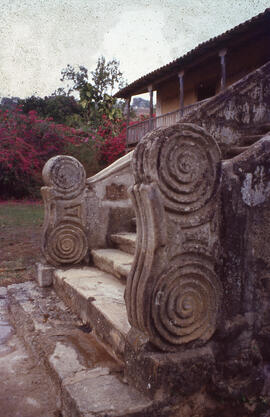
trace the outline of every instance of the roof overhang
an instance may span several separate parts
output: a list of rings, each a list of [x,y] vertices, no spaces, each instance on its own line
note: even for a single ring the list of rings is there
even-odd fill
[[[253,30],[267,22],[270,29],[270,8],[265,10],[265,11],[216,37],[212,38],[207,41],[202,43],[181,57],[145,75],[117,92],[113,97],[127,99],[134,95],[145,93],[148,91],[148,86],[152,85],[154,89],[161,82],[166,79],[178,74],[179,72],[188,68],[196,66],[199,62],[203,58],[210,53],[215,54],[217,50],[227,47],[232,42],[240,35]]]

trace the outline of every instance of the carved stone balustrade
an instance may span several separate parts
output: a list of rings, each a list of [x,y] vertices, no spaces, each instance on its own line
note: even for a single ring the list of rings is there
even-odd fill
[[[105,248],[110,244],[110,234],[128,230],[135,212],[137,220],[137,235],[135,256],[126,286],[125,299],[128,319],[131,327],[124,336],[122,353],[125,364],[125,374],[129,382],[152,398],[161,400],[169,396],[187,396],[202,390],[227,398],[239,399],[246,395],[261,395],[266,373],[264,369],[270,362],[270,254],[269,247],[270,225],[270,136],[266,135],[234,158],[223,160],[216,140],[202,127],[188,123],[180,123],[173,126],[157,129],[147,134],[137,146],[135,150],[93,177],[87,179],[82,165],[73,157],[59,156],[47,161],[43,171],[45,185],[42,189],[45,208],[43,251],[48,263],[57,266],[87,262],[88,249]]]
[[[133,159],[134,185],[130,191],[137,218],[137,241],[135,258],[127,283],[125,298],[131,328],[126,346],[127,379],[136,382],[136,386],[154,398],[161,398],[164,393],[172,391],[178,395],[187,395],[204,387],[224,398],[240,398],[244,395],[259,395],[263,387],[265,375],[262,362],[269,363],[270,323],[270,299],[269,284],[270,258],[269,254],[270,216],[270,136],[266,136],[235,158],[221,161],[220,151],[215,139],[202,128],[192,124],[184,123],[167,128],[158,129],[145,136],[135,149]]]
[[[135,151],[133,161],[135,184],[131,191],[131,195],[137,216],[137,243],[134,264],[128,279],[126,291],[126,302],[129,320],[132,326],[149,336],[150,341],[159,348],[165,351],[177,351],[181,346],[193,343],[199,345],[210,339],[215,330],[220,311],[222,292],[222,287],[217,273],[220,253],[220,190],[221,172],[219,148],[214,139],[198,126],[187,124],[179,124],[169,128],[157,130],[145,136]]]
[[[45,186],[41,189],[45,207],[45,215],[43,231],[42,248],[47,262],[55,266],[77,264],[85,261],[87,263],[88,250],[94,248],[102,248],[107,246],[111,233],[131,230],[134,213],[127,189],[133,184],[133,177],[130,166],[133,152],[131,152],[92,177],[86,179],[85,169],[75,158],[68,156],[57,156],[50,159],[45,165],[43,171],[43,178]]]

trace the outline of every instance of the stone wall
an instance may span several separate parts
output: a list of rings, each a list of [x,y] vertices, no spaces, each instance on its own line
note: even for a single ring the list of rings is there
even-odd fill
[[[270,353],[269,349],[270,341],[270,219],[270,136],[266,136],[241,155],[223,163],[222,207],[224,220],[224,224],[222,236],[223,258],[223,278],[225,295],[223,315],[224,321],[228,320],[226,327],[231,329],[228,342],[232,351],[236,345],[247,345],[247,340],[253,337],[253,342],[259,345],[257,352],[254,344],[255,354],[260,351],[265,361],[270,361]]]
[[[86,205],[87,209],[87,233],[90,248],[103,248],[110,245],[109,236],[113,233],[124,231],[131,231],[132,227],[132,220],[135,216],[131,201],[128,194],[128,188],[133,185],[134,179],[131,168],[131,163],[133,152],[132,152],[121,158],[111,165],[94,176],[87,179]]]

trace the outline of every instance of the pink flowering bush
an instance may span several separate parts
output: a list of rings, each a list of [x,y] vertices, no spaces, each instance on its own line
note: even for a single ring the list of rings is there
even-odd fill
[[[104,116],[100,127],[94,131],[87,129],[77,129],[53,122],[52,118],[40,119],[35,111],[31,111],[26,115],[22,113],[19,107],[15,110],[0,110],[0,198],[14,197],[19,198],[28,196],[33,197],[38,196],[42,181],[41,174],[43,166],[48,159],[58,154],[69,154],[80,160],[85,167],[88,175],[92,175],[124,154],[125,144],[125,124],[121,119],[113,123]]]

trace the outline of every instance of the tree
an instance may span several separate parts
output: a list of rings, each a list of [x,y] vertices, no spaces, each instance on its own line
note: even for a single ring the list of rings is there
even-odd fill
[[[114,90],[121,88],[126,84],[123,74],[120,70],[120,62],[115,59],[107,62],[104,56],[98,58],[97,66],[94,71],[91,71],[92,78],[90,84],[97,89],[101,96],[108,94],[112,95]],[[69,95],[73,92],[78,91],[85,86],[85,84],[89,83],[87,68],[81,65],[76,67],[69,64],[61,72],[60,82],[66,83],[65,87],[60,88],[54,92],[55,95],[62,94]]]
[[[79,89],[83,87],[88,81],[88,70],[83,66],[79,66],[78,69],[77,69],[69,64],[68,64],[66,68],[61,71],[61,76],[60,81],[62,82],[66,82],[66,84],[65,88],[59,88],[59,89],[55,91],[54,95],[58,95],[60,93],[61,95],[66,94],[64,95],[70,96],[71,93],[75,91],[79,91]],[[71,85],[67,82],[70,81],[73,83]]]
[[[74,97],[70,96],[62,95],[54,95],[42,98],[34,96],[29,97],[25,99],[18,100],[18,104],[21,106],[23,113],[27,114],[31,111],[36,111],[39,116],[43,118],[47,118],[52,117],[55,122],[60,123],[70,124],[70,119],[74,120],[74,115],[81,115],[81,108],[79,104]]]
[[[15,109],[17,107],[19,99],[19,97],[3,97],[0,101],[0,109],[4,109],[2,110],[9,109]]]
[[[126,82],[123,77],[123,73],[119,69],[120,62],[115,59],[111,60],[106,63],[106,60],[104,56],[100,56],[98,60],[97,65],[95,70],[91,72],[92,78],[94,85],[102,96],[110,90],[110,95],[113,95],[113,90],[117,87],[118,89],[123,87]]]
[[[117,87],[119,88],[124,85],[123,75],[119,68],[119,63],[116,59],[106,62],[107,61],[102,55],[98,60],[95,70],[91,72],[92,78],[92,82],[89,82],[88,77],[88,71],[84,66],[79,66],[77,69],[69,64],[61,73],[61,82],[70,82],[65,87],[65,91],[67,95],[77,91],[79,94],[79,103],[82,109],[82,116],[85,122],[96,128],[102,123],[102,116],[105,115],[108,119],[113,121],[122,118],[122,111],[121,106],[119,106],[116,99],[111,96],[113,90]],[[55,95],[59,91],[63,92],[63,88],[56,90]],[[109,90],[111,94],[108,94]]]

